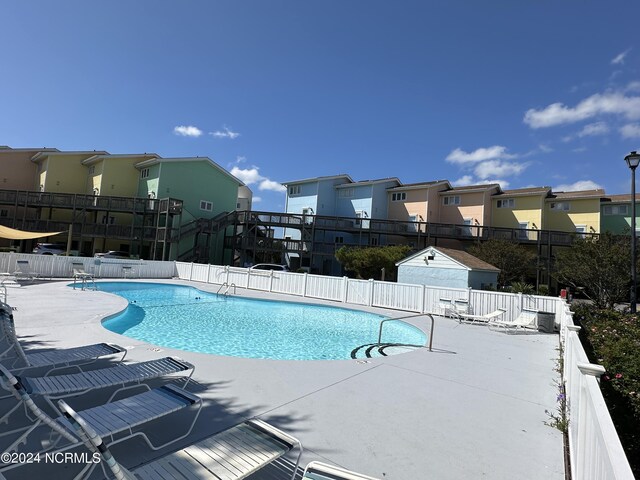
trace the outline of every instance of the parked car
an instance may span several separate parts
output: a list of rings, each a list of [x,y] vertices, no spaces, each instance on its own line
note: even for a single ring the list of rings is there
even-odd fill
[[[97,253],[93,256],[96,258],[110,258],[127,259],[131,258],[128,252],[120,251],[106,251],[108,252],[101,253]]]
[[[57,255],[66,254],[66,245],[59,243],[37,243],[35,247],[32,252],[33,254],[48,255]]]
[[[286,271],[290,271],[290,270],[287,265],[274,264],[260,263],[262,264],[257,264],[251,267],[250,268],[250,269],[255,270],[265,270]]]

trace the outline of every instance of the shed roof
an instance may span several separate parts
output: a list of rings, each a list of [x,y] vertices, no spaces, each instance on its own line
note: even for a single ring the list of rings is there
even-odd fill
[[[396,263],[396,267],[416,257],[423,255],[429,251],[434,251],[442,254],[459,264],[471,270],[499,272],[500,269],[464,251],[440,247],[434,247],[432,246],[422,250]]]

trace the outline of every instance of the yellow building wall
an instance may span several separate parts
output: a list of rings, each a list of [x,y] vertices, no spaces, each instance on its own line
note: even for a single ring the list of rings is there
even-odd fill
[[[578,225],[585,225],[587,233],[599,233],[600,229],[600,198],[593,198],[591,199],[561,199],[545,202],[545,229],[569,232],[575,232]],[[569,203],[569,211],[554,210],[550,209],[551,203],[564,202]]]
[[[82,155],[61,155],[49,156],[42,164],[43,169],[40,178],[42,181],[39,185],[43,185],[46,192],[65,193],[85,193],[87,178],[87,167],[81,164],[81,161],[89,157],[86,153]]]
[[[514,208],[497,208],[497,199],[492,199],[492,226],[518,229],[520,223],[527,223],[529,229],[543,229],[544,198],[540,195],[535,196],[526,196],[510,197],[515,199],[515,204]],[[501,200],[508,199],[503,197]]]
[[[143,160],[139,158],[129,158],[125,157],[119,158],[107,158],[102,161],[102,173],[100,189],[100,195],[133,197],[137,196],[138,184],[140,175],[140,171],[133,166]]]

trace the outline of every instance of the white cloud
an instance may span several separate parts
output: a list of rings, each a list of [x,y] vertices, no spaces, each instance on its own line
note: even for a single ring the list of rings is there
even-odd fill
[[[252,197],[252,203],[257,203],[262,202],[262,197],[257,196],[253,196],[255,197]]]
[[[617,65],[620,64],[624,64],[624,62],[625,58],[630,51],[632,49],[628,49],[616,56],[611,60],[611,64]]]
[[[235,132],[231,131],[228,127],[224,126],[222,131],[220,130],[214,132],[210,132],[210,136],[211,135],[216,138],[225,138],[234,139],[240,136],[240,133]]]
[[[454,149],[446,158],[446,161],[452,163],[463,164],[480,162],[488,160],[515,158],[515,155],[511,155],[506,152],[507,148],[503,146],[497,145],[485,148],[479,148],[471,152],[467,152],[459,148]]]
[[[564,184],[553,187],[553,191],[569,192],[576,191],[602,189],[602,186],[590,180],[581,180],[571,184]]]
[[[242,181],[247,185],[253,184],[259,181],[263,178],[259,173],[259,169],[257,167],[253,167],[248,169],[241,169],[236,166],[232,168],[230,173],[234,176]]]
[[[640,97],[634,96],[627,96],[618,92],[608,92],[601,94],[595,94],[583,100],[573,108],[567,106],[559,102],[551,104],[540,110],[530,109],[525,113],[524,122],[534,129],[573,123],[589,119],[601,114],[609,114],[622,115],[628,119],[635,119],[640,118]]]
[[[287,188],[277,182],[273,181],[266,177],[260,175],[258,167],[253,166],[250,168],[244,169],[234,166],[231,170],[231,174],[242,181],[247,185],[256,184],[257,182],[259,190],[263,191],[268,190],[278,192],[285,192]]]
[[[527,168],[528,164],[524,163],[505,162],[497,160],[490,160],[477,164],[474,170],[475,175],[484,181],[488,178],[494,176],[505,176],[518,175]]]
[[[279,183],[268,179],[265,179],[260,182],[259,186],[259,190],[263,190],[261,191],[268,190],[278,192],[284,192],[286,191],[286,187]]]
[[[203,132],[198,128],[194,126],[188,125],[190,126],[178,126],[174,127],[173,133],[180,136],[197,137],[201,136]]]
[[[623,138],[640,138],[640,124],[636,123],[631,124],[626,124],[620,128],[620,132]]]
[[[474,183],[474,179],[472,175],[464,175],[464,176],[452,182],[454,186],[466,186],[471,185]]]
[[[597,122],[590,124],[586,125],[581,131],[577,133],[577,136],[580,137],[602,135],[608,133],[609,129],[608,125],[604,122]]]
[[[625,92],[640,91],[640,81],[631,81],[625,88]]]

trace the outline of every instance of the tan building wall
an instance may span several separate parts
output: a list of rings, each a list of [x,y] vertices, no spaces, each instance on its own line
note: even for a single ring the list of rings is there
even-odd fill
[[[472,225],[482,225],[486,223],[486,218],[485,197],[484,192],[476,192],[470,193],[456,192],[455,190],[441,193],[440,219],[440,223],[454,224],[461,225],[465,223],[465,220],[470,220]],[[460,196],[460,205],[444,205],[441,198],[445,196]]]
[[[32,191],[38,189],[37,178],[37,165],[31,162],[31,158],[39,152],[45,150],[31,149],[0,149],[0,189],[15,190],[27,190]]]

